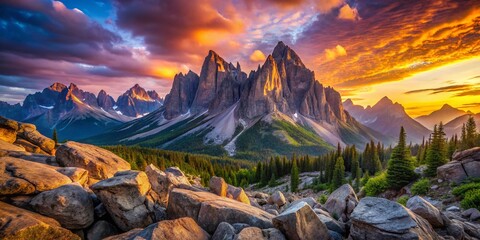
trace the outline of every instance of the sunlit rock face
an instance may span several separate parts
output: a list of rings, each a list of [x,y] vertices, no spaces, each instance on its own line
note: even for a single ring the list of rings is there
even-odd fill
[[[137,117],[153,111],[159,108],[162,104],[162,100],[155,91],[150,91],[148,92],[137,84],[128,90],[117,99],[117,104],[119,111],[121,111],[123,115],[134,117]]]
[[[326,88],[315,79],[314,72],[306,68],[299,56],[290,48],[280,41],[271,55],[267,57],[265,63],[255,71],[250,72],[249,76],[241,71],[240,64],[234,65],[226,61],[213,51],[209,52],[204,61],[199,78],[191,71],[186,75],[180,74],[176,75],[174,81],[171,92],[166,98],[165,104],[166,110],[164,114],[165,118],[170,119],[185,113],[199,114],[207,111],[212,114],[223,111],[236,103],[240,104],[236,111],[238,118],[252,119],[277,111],[290,115],[298,113],[318,121],[325,121],[332,124],[338,121],[346,122],[349,118],[342,106],[340,94],[332,88]]]

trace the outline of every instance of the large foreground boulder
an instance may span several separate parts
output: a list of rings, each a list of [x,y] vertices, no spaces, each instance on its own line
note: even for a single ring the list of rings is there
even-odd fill
[[[442,219],[441,213],[437,208],[421,197],[419,196],[414,196],[408,200],[406,205],[408,209],[409,209],[416,214],[427,220],[433,227],[435,227],[439,228],[444,226],[444,223]]]
[[[79,237],[68,230],[61,227],[59,223],[55,220],[35,213],[0,202],[0,239],[6,240],[15,239],[34,239],[57,240],[80,240],[80,237]]]
[[[25,148],[13,144],[5,141],[1,139],[0,140],[0,157],[7,156],[11,152],[21,152],[25,151]]]
[[[180,187],[182,185],[188,187],[192,185],[189,183],[188,179],[182,171],[176,167],[167,168],[165,172],[162,171],[153,165],[151,164],[146,167],[145,172],[151,185],[153,191],[157,193],[159,202],[161,202],[163,206],[167,206],[169,193],[172,189],[176,187]]]
[[[9,157],[2,157],[0,160],[0,195],[17,195],[21,194],[23,195],[50,190],[72,182],[70,178],[60,173],[53,167],[39,163],[32,162],[21,159]]]
[[[477,147],[458,152],[455,153],[452,158],[452,161],[448,163],[437,168],[437,173],[438,177],[445,180],[454,182],[459,183],[468,178],[476,178],[480,177],[480,147]]]
[[[328,198],[324,205],[325,209],[333,216],[337,215],[337,218],[341,218],[345,221],[349,219],[350,214],[358,203],[358,199],[352,187],[348,184],[344,184],[333,192]]]
[[[359,203],[351,215],[352,225],[350,231],[350,237],[355,240],[380,239],[422,239],[426,240],[433,239],[440,239],[440,238],[427,221],[401,205],[395,202],[383,198],[369,197],[364,197]]]
[[[299,202],[296,204],[291,206],[286,210],[279,215],[273,218],[273,222],[274,226],[282,231],[288,239],[293,240],[298,240],[331,239],[327,228],[323,222],[321,222],[309,205],[305,202]]]
[[[190,190],[175,188],[170,193],[167,210],[167,214],[170,219],[173,219],[183,217],[191,217],[204,229],[209,233],[213,233],[221,222],[226,222],[231,224],[236,223],[243,223],[264,229],[273,227],[271,220],[274,216],[262,210],[249,205],[231,199],[220,197],[214,194],[207,192],[195,192]]]
[[[19,126],[18,127],[18,122],[0,116],[0,140],[2,140],[8,143],[14,143],[16,139]]]
[[[136,228],[143,228],[154,222],[155,219],[153,209],[150,209],[148,202],[150,201],[147,196],[151,188],[147,176],[144,172],[131,170],[127,171],[117,172],[114,177],[103,180],[91,186],[92,189],[104,205],[106,209],[110,214],[116,224],[121,230],[126,231]]]
[[[30,204],[35,211],[49,217],[53,218],[61,223],[63,227],[70,229],[80,229],[85,228],[92,224],[94,220],[94,206],[89,194],[82,186],[77,183],[67,184],[55,189],[43,192],[34,197],[30,202]]]
[[[60,146],[59,146],[56,152],[56,158],[61,166],[70,167],[78,167],[86,169],[91,177],[95,179],[100,180],[113,177],[116,172],[131,169],[130,164],[123,159],[111,152],[95,146],[70,141]]]
[[[17,133],[18,137],[27,141],[38,147],[43,151],[49,154],[55,154],[55,143],[56,142],[51,139],[46,137],[37,131],[35,125],[31,124],[23,123],[19,123],[19,129]]]
[[[214,176],[210,179],[209,183],[209,187],[212,192],[220,196],[225,197],[226,198],[228,185],[223,178]]]
[[[191,218],[186,217],[173,220],[167,220],[156,223],[150,225],[146,228],[142,230],[135,229],[121,235],[109,237],[104,240],[117,240],[121,239],[130,240],[136,239],[149,240],[206,240],[210,239],[210,235],[206,232]]]

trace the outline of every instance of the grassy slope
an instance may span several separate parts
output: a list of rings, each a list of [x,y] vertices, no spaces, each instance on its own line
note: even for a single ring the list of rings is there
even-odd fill
[[[271,124],[261,121],[257,122],[256,124],[239,136],[236,142],[237,150],[237,157],[248,159],[255,159],[267,157],[273,155],[290,155],[293,153],[315,155],[319,155],[328,152],[334,148],[313,132],[301,126],[292,124],[286,121],[280,120],[274,120]]]

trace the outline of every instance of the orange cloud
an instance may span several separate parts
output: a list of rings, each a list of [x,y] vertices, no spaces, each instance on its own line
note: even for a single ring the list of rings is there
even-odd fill
[[[325,49],[325,59],[326,57],[327,61],[331,61],[337,58],[342,56],[346,56],[347,54],[347,53],[344,47],[340,45],[338,45],[334,48],[329,49]]]
[[[259,50],[255,50],[250,56],[250,60],[253,62],[263,62],[266,58],[265,54],[261,51]]]
[[[359,20],[360,18],[358,14],[358,10],[355,8],[352,9],[348,4],[345,4],[344,6],[340,8],[338,17],[339,19],[348,20]]]

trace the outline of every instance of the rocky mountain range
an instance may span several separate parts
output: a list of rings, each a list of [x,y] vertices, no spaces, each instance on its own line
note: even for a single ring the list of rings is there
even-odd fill
[[[404,107],[399,103],[395,103],[387,97],[384,97],[377,102],[374,106],[367,106],[366,108],[354,104],[352,100],[348,99],[343,103],[345,108],[353,117],[366,126],[376,130],[385,135],[392,138],[398,136],[400,127],[403,126],[407,133],[407,140],[414,143],[422,143],[423,138],[428,139],[431,131],[421,124],[410,117],[405,111]]]
[[[28,95],[25,99],[22,105],[18,104],[10,105],[4,102],[0,103],[1,106],[0,115],[28,123],[34,123],[42,134],[47,136],[51,136],[53,129],[57,130],[60,139],[80,139],[88,137],[104,132],[108,128],[116,126],[147,114],[161,107],[163,101],[155,91],[146,91],[137,84],[120,96],[116,101],[102,89],[97,96],[95,94],[82,90],[72,83],[68,87],[60,83],[54,83],[49,87],[40,92]]]
[[[433,130],[435,124],[439,124],[441,121],[444,125],[445,124],[455,119],[456,118],[466,114],[471,114],[471,112],[467,112],[453,107],[448,104],[444,104],[441,108],[427,115],[420,116],[414,119],[426,127],[431,130]]]
[[[132,121],[115,128],[111,132],[86,140],[98,144],[134,144],[196,152],[223,154],[247,154],[252,151],[273,154],[290,154],[297,151],[316,155],[329,150],[338,144],[356,144],[360,145],[372,139],[376,141],[386,140],[385,136],[357,122],[343,107],[340,94],[332,88],[323,86],[315,77],[315,73],[307,68],[296,53],[282,42],[279,42],[262,66],[248,74],[242,72],[240,64],[229,63],[213,51],[209,51],[204,61],[200,75],[191,71],[186,74],[176,74],[171,91],[165,98],[164,106],[146,117]]]

